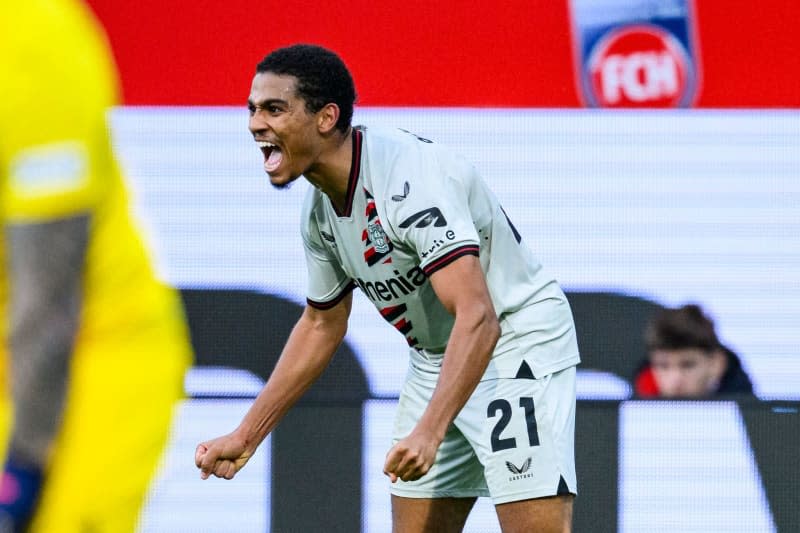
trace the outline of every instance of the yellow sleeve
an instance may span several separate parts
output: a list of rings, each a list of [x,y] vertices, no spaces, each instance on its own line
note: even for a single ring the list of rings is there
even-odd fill
[[[3,97],[0,103],[0,208],[7,222],[34,222],[70,216],[92,210],[100,200],[110,176],[117,171],[110,152],[106,112],[114,103],[116,88],[113,66],[105,58],[105,42],[86,24],[52,24],[40,19],[36,24],[18,20],[5,27],[0,39],[1,63],[9,62],[3,70],[15,74],[0,80]],[[81,19],[72,3],[48,2],[49,9],[58,11],[52,20]],[[13,14],[17,17],[35,16],[36,10],[27,11],[23,3],[15,3]]]

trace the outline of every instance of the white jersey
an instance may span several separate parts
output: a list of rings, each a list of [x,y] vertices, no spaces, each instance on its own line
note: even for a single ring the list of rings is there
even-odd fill
[[[520,237],[493,194],[470,163],[432,142],[402,130],[389,131],[361,128],[353,130],[353,162],[349,179],[346,208],[340,213],[323,192],[310,187],[303,210],[302,231],[308,266],[308,304],[318,308],[331,308],[357,285],[380,312],[405,338],[411,349],[411,369],[436,379],[455,318],[440,303],[429,281],[429,276],[465,254],[478,255],[501,327],[501,335],[483,379],[521,376],[538,377],[578,364],[579,358],[572,316],[567,300],[554,279],[546,274]]]

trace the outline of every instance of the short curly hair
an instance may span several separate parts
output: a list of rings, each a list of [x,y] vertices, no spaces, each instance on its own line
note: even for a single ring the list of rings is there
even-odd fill
[[[347,132],[351,124],[356,95],[353,79],[343,60],[334,52],[318,45],[306,44],[296,44],[273,50],[259,62],[256,69],[257,74],[269,72],[278,75],[291,75],[297,79],[296,89],[299,96],[304,100],[309,111],[315,113],[329,103],[335,103],[341,112],[335,127],[342,132]]]

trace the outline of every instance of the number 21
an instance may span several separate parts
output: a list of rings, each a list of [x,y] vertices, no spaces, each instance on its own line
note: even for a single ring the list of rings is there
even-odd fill
[[[499,410],[501,415],[491,434],[491,444],[493,452],[509,449],[517,447],[516,439],[512,437],[506,438],[501,438],[501,434],[507,426],[510,421],[512,414],[512,408],[510,403],[504,399],[495,399],[488,405],[487,416],[492,419]],[[540,445],[537,427],[533,398],[529,397],[521,397],[519,400],[519,406],[524,408],[529,445],[536,446]]]

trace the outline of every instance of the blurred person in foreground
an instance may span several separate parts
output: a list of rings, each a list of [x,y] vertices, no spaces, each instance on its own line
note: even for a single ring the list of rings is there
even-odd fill
[[[753,396],[752,384],[737,355],[721,343],[717,336],[714,323],[701,307],[695,304],[688,304],[678,308],[666,308],[655,315],[648,324],[644,333],[647,357],[641,364],[634,377],[635,395],[641,398],[661,398],[706,399],[730,396]]]
[[[249,95],[250,131],[264,158],[264,169],[274,187],[286,187],[303,175],[310,185],[300,226],[308,271],[307,306],[290,335],[271,377],[237,428],[230,434],[198,444],[195,459],[203,477],[233,478],[283,416],[324,370],[346,333],[355,286],[359,288],[409,344],[409,366],[383,471],[391,481],[394,532],[461,531],[477,496],[491,496],[504,531],[570,531],[576,480],[574,460],[575,366],[580,361],[570,306],[554,278],[541,267],[472,164],[440,145],[402,130],[351,126],[356,89],[348,69],[335,53],[314,45],[296,45],[272,51],[257,67]]]
[[[70,0],[27,0],[0,2],[0,205],[2,225],[0,273],[0,439],[4,460],[0,492],[0,530],[50,533],[134,531],[146,492],[167,440],[174,404],[183,394],[183,376],[192,359],[187,329],[177,292],[158,281],[131,211],[123,179],[112,149],[106,115],[117,99],[117,74],[102,30],[87,6]]]

